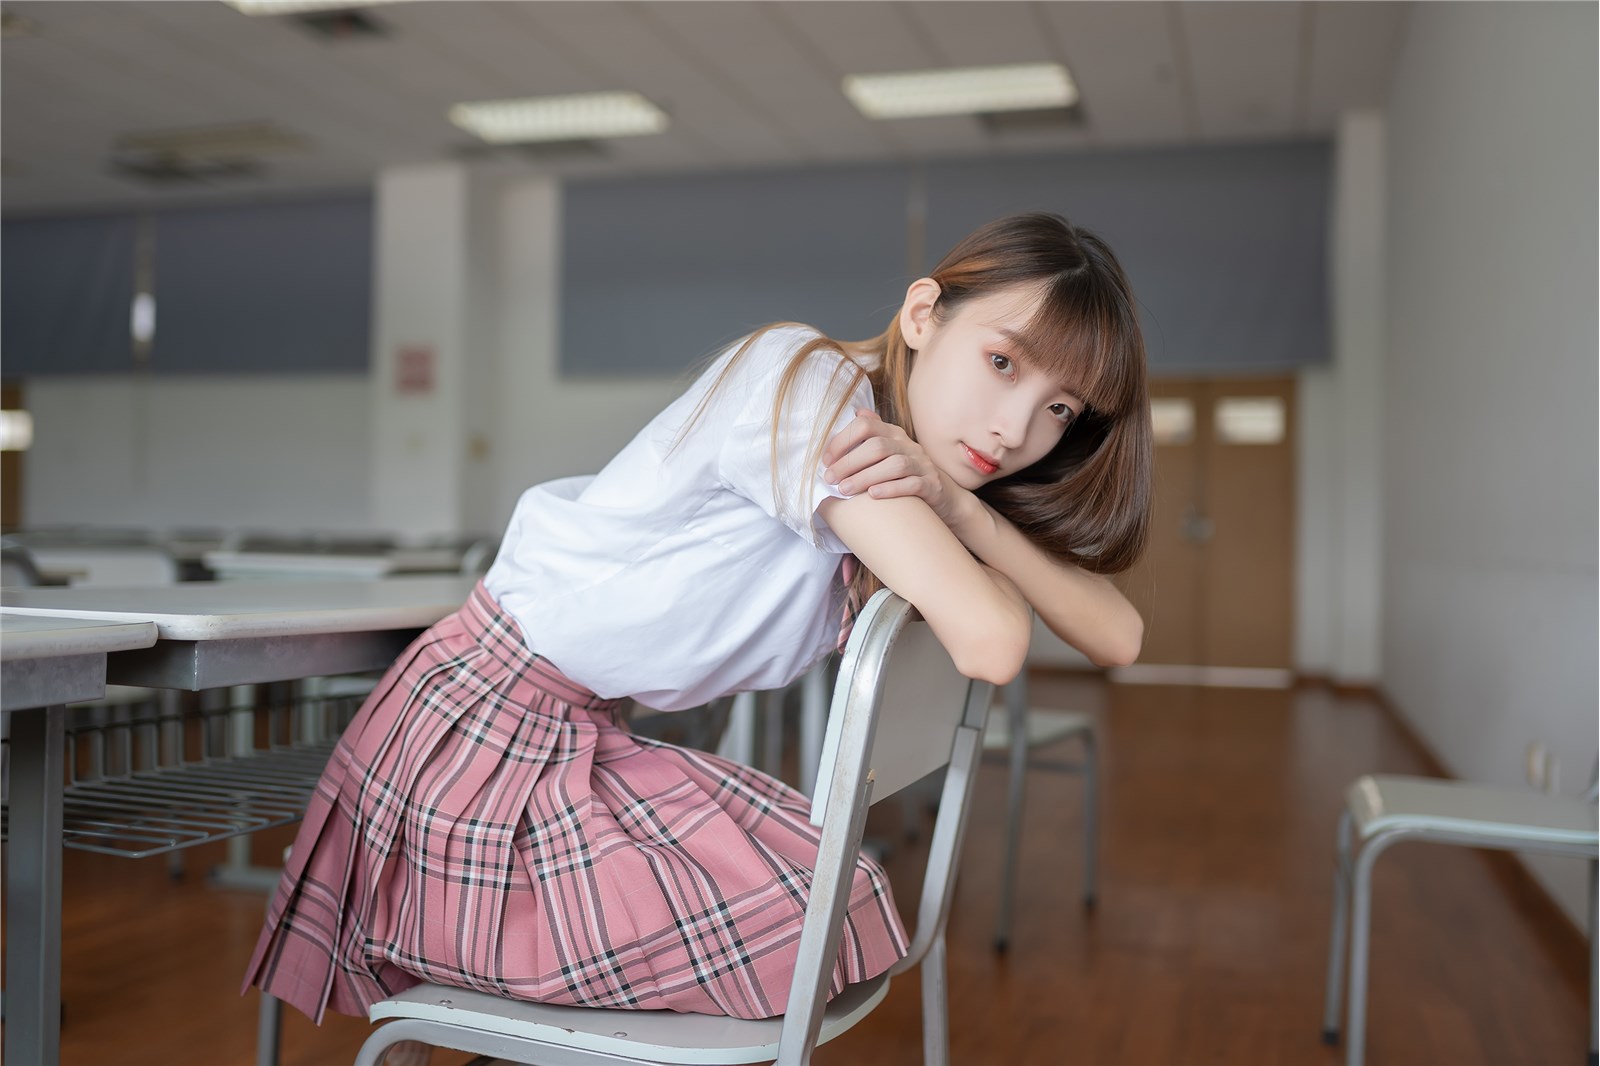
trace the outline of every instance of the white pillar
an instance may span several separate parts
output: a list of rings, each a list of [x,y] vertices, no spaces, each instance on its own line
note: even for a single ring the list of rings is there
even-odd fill
[[[1336,174],[1333,287],[1334,357],[1338,368],[1337,421],[1340,431],[1338,545],[1338,609],[1333,677],[1344,683],[1374,683],[1380,674],[1382,603],[1382,435],[1384,396],[1383,370],[1386,353],[1386,201],[1385,120],[1380,112],[1357,112],[1340,118]]]
[[[1386,351],[1384,282],[1386,177],[1384,118],[1375,111],[1343,115],[1338,129],[1330,238],[1330,284],[1331,364],[1301,373],[1299,396],[1299,507],[1296,665],[1299,670],[1349,684],[1372,684],[1380,676],[1382,549],[1381,543],[1383,372]]]
[[[462,528],[464,427],[463,388],[467,350],[470,180],[464,167],[456,164],[431,164],[390,169],[379,174],[376,189],[371,431],[371,504],[373,526],[407,536],[459,532]]]

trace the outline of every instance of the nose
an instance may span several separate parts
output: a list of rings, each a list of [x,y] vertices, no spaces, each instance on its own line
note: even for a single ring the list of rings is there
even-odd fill
[[[996,412],[992,422],[992,430],[997,444],[1008,451],[1014,451],[1024,443],[1033,412],[1031,404],[1021,402],[1019,398],[1001,406]]]

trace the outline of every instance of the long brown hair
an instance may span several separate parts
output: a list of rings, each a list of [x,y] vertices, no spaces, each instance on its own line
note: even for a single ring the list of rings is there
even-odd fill
[[[981,487],[977,494],[1039,547],[1059,559],[1096,573],[1117,573],[1133,566],[1147,541],[1151,495],[1152,442],[1143,340],[1132,292],[1121,266],[1103,239],[1052,214],[1032,213],[1005,217],[979,228],[948,253],[929,275],[941,288],[932,315],[945,320],[965,301],[1009,287],[1034,286],[1041,294],[1038,310],[1020,337],[1021,357],[1056,378],[1085,405],[1054,449],[1027,469]],[[879,415],[916,438],[906,390],[915,353],[905,344],[897,314],[883,334],[865,341],[841,342],[819,335],[793,354],[780,380],[772,412],[775,495],[782,500],[776,467],[778,434],[795,380],[811,355],[820,350],[844,353],[826,394],[833,399],[817,421],[804,469],[816,469],[830,432],[862,377],[870,381]],[[750,336],[725,366],[708,398],[761,334],[785,324],[773,324]],[[862,567],[857,577],[860,601],[881,585]]]

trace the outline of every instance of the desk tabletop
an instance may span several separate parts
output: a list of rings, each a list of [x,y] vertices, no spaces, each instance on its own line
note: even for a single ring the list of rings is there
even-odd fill
[[[386,576],[397,569],[393,560],[386,554],[331,554],[217,550],[203,553],[203,561],[206,567],[225,579],[231,576],[265,578],[283,577],[288,579],[349,580],[374,579]]]
[[[157,641],[157,628],[151,621],[116,622],[52,615],[0,614],[0,662],[105,653],[150,647]]]
[[[153,622],[162,640],[201,641],[425,628],[461,606],[476,583],[476,577],[450,576],[446,577],[400,577],[374,581],[197,582],[141,587],[6,588],[0,596],[0,616],[50,615],[107,622]]]

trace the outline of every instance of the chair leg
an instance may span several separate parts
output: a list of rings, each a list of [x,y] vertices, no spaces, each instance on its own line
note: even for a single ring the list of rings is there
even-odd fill
[[[1325,994],[1325,1006],[1322,1037],[1326,1044],[1333,1045],[1338,1043],[1346,932],[1349,903],[1348,899],[1352,826],[1351,817],[1347,808],[1341,815],[1338,825],[1336,844],[1333,905],[1330,926],[1330,942]]]
[[[280,1053],[281,1019],[282,1004],[278,998],[262,992],[259,1013],[257,1051],[256,1061],[258,1066],[278,1066]]]
[[[920,965],[923,1018],[923,1045],[925,1066],[949,1066],[949,1047],[946,982],[947,978],[945,937],[942,931],[931,943]]]
[[[396,1029],[398,1022],[391,1022],[377,1027],[364,1042],[358,1052],[354,1066],[381,1066],[388,1049],[405,1039],[403,1025]]]
[[[1089,727],[1079,735],[1084,752],[1083,778],[1084,782],[1084,888],[1083,901],[1086,909],[1092,910],[1097,903],[1098,795],[1097,742],[1093,729]]]
[[[1015,896],[1026,779],[1028,748],[1027,725],[1027,691],[1024,676],[1020,676],[1006,686],[1004,692],[1010,743],[1006,844],[995,944],[996,951],[1007,951]]]
[[[1381,835],[1368,842],[1355,857],[1350,879],[1352,900],[1346,1039],[1346,1066],[1363,1066],[1367,995],[1368,960],[1370,936],[1371,874],[1377,857],[1391,841]]]
[[[1600,898],[1597,894],[1597,882],[1600,878],[1600,863],[1590,862],[1588,915],[1591,925],[1590,933],[1591,951],[1589,999],[1590,1024],[1588,1058],[1589,1066],[1596,1066],[1600,1061],[1600,1007],[1597,1007],[1596,996],[1600,994]]]

